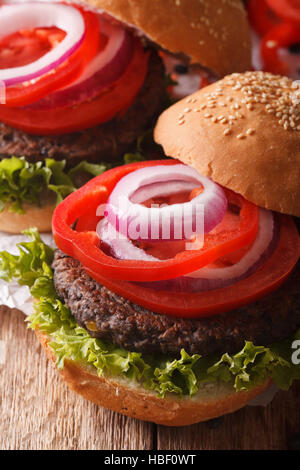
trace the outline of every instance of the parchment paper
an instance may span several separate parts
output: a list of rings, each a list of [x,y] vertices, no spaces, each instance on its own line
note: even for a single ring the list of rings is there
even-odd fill
[[[21,310],[26,316],[32,313],[33,304],[31,295],[27,286],[20,286],[17,282],[7,283],[0,279],[0,305],[5,305],[11,308],[15,308]],[[23,235],[11,235],[0,231],[0,251],[7,251],[13,254],[18,254],[17,244],[24,241],[29,241],[29,238]],[[53,247],[55,246],[52,234],[42,234],[41,237],[45,243]]]

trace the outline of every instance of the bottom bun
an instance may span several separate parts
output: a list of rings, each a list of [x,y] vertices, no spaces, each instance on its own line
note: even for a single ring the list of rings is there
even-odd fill
[[[171,395],[165,398],[158,397],[154,392],[146,390],[139,385],[121,378],[98,376],[93,367],[73,361],[65,361],[64,367],[59,372],[69,387],[71,389],[97,405],[128,416],[141,420],[153,422],[157,424],[169,426],[183,426],[209,420],[235,411],[243,407],[269,387],[271,383],[270,379],[266,380],[263,384],[249,391],[236,392],[230,384],[217,385],[213,383],[207,384],[195,396],[180,399]],[[36,330],[37,337],[44,348],[49,359],[55,363],[56,359],[48,343],[50,339],[48,335]]]
[[[24,203],[23,205],[24,213],[22,214],[11,212],[6,207],[0,214],[0,231],[2,231],[13,234],[17,234],[31,227],[36,227],[41,232],[50,232],[52,228],[51,222],[54,208],[54,203],[52,202],[40,207]]]

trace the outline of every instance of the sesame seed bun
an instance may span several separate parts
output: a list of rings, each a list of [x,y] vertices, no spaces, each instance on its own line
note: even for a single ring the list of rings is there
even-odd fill
[[[142,31],[147,37],[164,49],[174,53],[183,53],[190,58],[192,63],[199,63],[223,76],[229,73],[250,70],[251,66],[251,46],[249,28],[245,10],[241,0],[211,0],[207,1],[191,0],[132,0],[125,2],[121,0],[84,0],[85,3],[102,10],[119,20]]]
[[[300,217],[300,85],[287,78],[261,72],[248,72],[244,74],[233,74],[177,103],[164,112],[159,119],[155,131],[155,141],[162,145],[167,156],[178,159],[195,168],[202,174],[211,178],[216,182],[242,195],[248,200],[264,208]]]
[[[271,384],[271,380],[267,379],[264,383],[248,391],[236,392],[230,384],[209,384],[200,391],[193,397],[178,398],[169,394],[166,398],[160,398],[155,394],[128,380],[103,376],[99,377],[94,368],[74,361],[65,361],[64,367],[59,372],[69,388],[81,395],[85,398],[98,405],[131,417],[168,426],[184,426],[211,419],[233,412],[245,406],[252,400],[268,388]],[[50,337],[36,330],[36,334],[49,359],[55,364],[56,360],[52,350],[49,346]]]

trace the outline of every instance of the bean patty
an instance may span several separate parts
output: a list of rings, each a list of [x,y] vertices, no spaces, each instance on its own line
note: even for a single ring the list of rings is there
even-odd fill
[[[155,313],[137,305],[114,293],[99,284],[87,275],[81,264],[76,260],[57,250],[53,263],[55,287],[60,298],[70,309],[79,325],[88,330],[91,336],[110,341],[128,350],[146,353],[165,353],[175,355],[183,348],[190,354],[208,355],[214,353],[235,353],[243,347],[245,340],[251,341],[256,344],[266,346],[291,336],[300,326],[300,295],[299,291],[300,275],[300,262],[298,264],[290,278],[279,290],[252,304],[226,313],[207,318],[196,319],[181,319]]]
[[[74,166],[82,160],[94,162],[117,160],[135,143],[136,139],[144,133],[153,124],[163,108],[166,101],[166,91],[164,77],[164,66],[156,52],[152,52],[149,61],[148,73],[143,86],[134,103],[123,115],[119,115],[111,121],[83,131],[59,136],[38,136],[25,133],[0,122],[0,158],[12,156],[25,156],[28,161],[33,162],[39,161],[48,157],[59,160],[66,159],[69,167]]]

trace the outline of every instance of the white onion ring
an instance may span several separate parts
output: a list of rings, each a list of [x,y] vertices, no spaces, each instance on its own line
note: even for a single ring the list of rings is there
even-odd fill
[[[227,206],[227,199],[223,190],[220,186],[200,174],[194,169],[183,164],[171,165],[158,165],[137,170],[123,177],[117,184],[109,197],[106,210],[108,219],[115,229],[133,240],[130,231],[130,227],[132,223],[141,227],[140,232],[135,239],[151,241],[189,239],[196,233],[208,233],[221,222],[225,214]],[[132,200],[143,188],[159,183],[175,183],[181,183],[183,188],[185,182],[190,188],[192,183],[195,187],[203,186],[204,190],[201,194],[190,201],[182,204],[177,204],[154,208],[148,208]],[[204,214],[204,222],[199,228],[197,217],[202,207]],[[163,224],[166,220],[170,221],[170,230],[167,238],[165,235]],[[148,198],[143,189],[143,197]]]
[[[129,63],[132,56],[133,47],[132,46],[132,37],[124,28],[109,23],[99,17],[100,25],[100,33],[108,38],[108,42],[106,46],[88,65],[79,79],[66,87],[59,90],[26,107],[26,109],[41,110],[70,106],[92,99],[99,94],[102,89],[108,86],[119,78],[125,70]]]
[[[255,265],[262,254],[266,252],[274,237],[274,217],[272,212],[263,209],[259,209],[259,227],[257,236],[252,246],[239,262],[229,267],[221,268],[213,268],[205,267],[195,272],[188,275],[189,278],[197,279],[216,280],[226,281],[228,280],[239,279]]]
[[[250,249],[237,263],[229,267],[221,268],[215,268],[205,267],[181,277],[164,281],[142,282],[144,283],[137,282],[137,284],[147,288],[177,292],[187,292],[194,293],[227,287],[236,283],[248,277],[261,267],[271,255],[275,248],[277,243],[277,234],[275,228],[274,216],[272,212],[263,209],[259,209],[259,225],[258,234]],[[106,219],[102,220],[99,234],[101,241],[107,245],[115,258],[124,260],[163,261],[148,254],[143,250],[137,247],[127,238],[116,232]]]
[[[23,66],[5,69],[0,69],[0,80],[4,82],[6,86],[18,84],[27,81],[35,79],[57,67],[79,48],[85,36],[85,22],[79,10],[71,6],[59,4],[35,3],[24,3],[20,4],[13,4],[1,6],[0,17],[0,37],[4,37],[22,29],[31,29],[41,27],[56,27],[66,32],[66,36],[56,47],[34,62],[30,64]]]
[[[112,252],[113,256],[118,259],[125,260],[157,261],[158,259],[148,254],[143,250],[135,246],[128,238],[116,231],[114,227],[110,224],[105,217],[98,225],[97,232],[102,243],[106,244]]]
[[[153,183],[149,185],[142,187],[135,192],[131,197],[131,202],[139,204],[145,202],[150,199],[159,197],[161,198],[184,192],[191,192],[195,189],[199,187],[199,183],[179,181],[173,181],[166,183]]]

